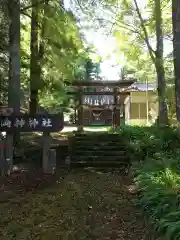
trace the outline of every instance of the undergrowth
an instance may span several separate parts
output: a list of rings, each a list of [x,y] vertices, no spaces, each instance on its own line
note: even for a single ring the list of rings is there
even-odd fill
[[[163,239],[174,240],[180,239],[180,136],[178,132],[175,128],[167,127],[162,128],[152,127],[123,127],[120,132],[128,145],[128,151],[134,166],[133,168],[134,178],[140,190],[139,194],[138,205],[141,207],[148,217],[150,221],[154,225],[156,230]]]

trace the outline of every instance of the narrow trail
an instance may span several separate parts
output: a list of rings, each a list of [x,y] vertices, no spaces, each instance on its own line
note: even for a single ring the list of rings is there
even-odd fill
[[[0,239],[24,239],[41,239],[45,240],[54,239],[65,240],[63,239],[74,240],[80,239],[105,240],[111,239],[116,240],[154,240],[156,239],[146,225],[142,216],[135,206],[135,201],[136,195],[131,193],[128,189],[132,182],[130,178],[126,176],[120,177],[118,173],[107,173],[90,170],[86,171],[84,170],[74,171],[68,173],[64,179],[61,178],[52,185],[42,189],[37,189],[33,191],[20,194],[16,194],[8,198],[8,201],[0,201],[0,211],[1,215],[0,222]]]

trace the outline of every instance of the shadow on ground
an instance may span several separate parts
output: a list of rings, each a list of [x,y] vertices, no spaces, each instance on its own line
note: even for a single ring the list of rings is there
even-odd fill
[[[136,195],[129,192],[129,187],[132,183],[131,179],[126,176],[120,177],[118,172],[104,172],[91,169],[87,170],[76,170],[69,172],[61,171],[54,177],[50,177],[45,184],[44,180],[39,185],[23,188],[26,184],[22,182],[22,186],[16,187],[11,187],[5,183],[1,190],[1,196],[8,193],[9,197],[0,202],[0,208],[1,215],[0,222],[0,239],[41,239],[45,240],[54,239],[66,239],[70,240],[85,239],[93,239],[97,240],[104,239],[122,239],[130,240],[155,239],[152,235],[140,213],[135,207],[135,201]],[[39,175],[39,180],[44,178]],[[31,174],[30,178],[34,177]]]

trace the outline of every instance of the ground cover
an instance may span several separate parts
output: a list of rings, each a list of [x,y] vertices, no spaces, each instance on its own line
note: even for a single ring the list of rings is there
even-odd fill
[[[129,146],[127,150],[132,161],[132,171],[135,182],[138,186],[140,193],[138,196],[138,205],[149,218],[149,222],[153,224],[154,228],[163,239],[171,240],[180,239],[180,203],[179,205],[180,196],[180,137],[178,129],[170,127],[159,128],[155,127],[124,127],[119,132],[126,141]]]
[[[104,172],[92,170],[79,170],[68,172],[59,172],[54,179],[46,177],[36,172],[36,177],[33,177],[33,173],[27,178],[25,176],[23,181],[21,177],[14,177],[8,184],[7,181],[1,189],[1,195],[5,199],[1,198],[0,209],[1,216],[0,221],[0,239],[48,239],[113,239],[129,239],[129,240],[155,239],[150,231],[147,227],[141,213],[136,209],[135,205],[136,193],[132,193],[132,182],[130,177],[126,176],[122,176],[117,172]]]

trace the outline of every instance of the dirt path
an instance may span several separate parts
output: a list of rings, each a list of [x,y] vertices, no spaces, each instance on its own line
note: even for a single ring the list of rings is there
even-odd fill
[[[39,240],[57,240],[84,240],[82,239],[106,240],[111,239],[116,240],[154,240],[147,228],[146,228],[142,217],[134,205],[135,195],[129,192],[128,187],[132,181],[127,177],[119,177],[119,174],[105,173],[94,171],[75,171],[70,173],[63,179],[59,179],[53,186],[33,192],[29,192],[9,197],[8,201],[1,201],[0,206],[0,239],[9,240],[13,239],[24,240],[28,239]]]

